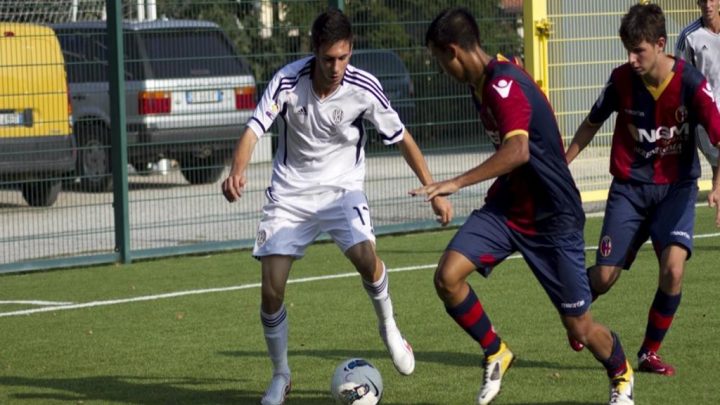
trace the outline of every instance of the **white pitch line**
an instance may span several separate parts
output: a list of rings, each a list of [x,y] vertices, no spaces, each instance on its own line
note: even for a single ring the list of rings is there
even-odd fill
[[[0,313],[0,317],[5,317],[36,314],[34,313],[52,312],[64,310],[87,308],[156,300],[194,295],[242,290],[262,287],[260,283],[247,284],[235,286],[183,291],[121,299],[89,302],[85,303],[51,306],[39,308]],[[288,280],[288,284],[297,284],[318,281],[351,277],[358,276],[358,272],[350,272],[331,275],[308,277]],[[424,265],[412,266],[388,269],[388,272],[399,272],[412,271],[435,268],[438,264],[428,264]],[[720,236],[720,233],[695,235],[695,239],[707,238]],[[513,254],[506,259],[518,259],[523,257],[520,254]],[[585,247],[585,251],[595,250],[596,247]],[[649,241],[644,244],[649,244]]]
[[[61,302],[49,301],[27,300],[0,300],[0,305],[7,304],[29,305],[48,306],[62,306],[75,304],[72,302]]]
[[[0,313],[0,317],[5,317],[47,312],[114,305],[128,303],[148,301],[194,295],[242,290],[261,287],[261,283],[253,283],[242,285],[216,288],[182,291],[121,299],[97,301],[60,306],[56,306],[16,311]],[[356,272],[331,275],[301,278],[288,280],[288,284],[293,284],[324,280],[359,276]],[[395,271],[405,271],[410,269],[406,268],[404,269],[398,269]],[[432,266],[417,266],[418,269]]]

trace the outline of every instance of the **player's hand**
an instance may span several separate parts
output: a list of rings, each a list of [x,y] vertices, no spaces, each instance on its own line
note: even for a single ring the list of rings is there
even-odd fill
[[[431,200],[432,209],[437,216],[438,216],[437,220],[442,226],[446,226],[453,218],[453,207],[451,203],[447,198],[443,197],[436,197]]]
[[[711,191],[708,195],[708,203],[711,208],[716,208],[716,227],[720,227],[720,187],[717,187]]]
[[[455,184],[453,180],[447,180],[442,182],[432,183],[424,186],[413,190],[409,191],[409,194],[413,196],[426,196],[426,201],[430,201],[434,198],[438,196],[447,196],[453,194],[459,190],[459,187]]]
[[[233,202],[238,200],[242,195],[246,182],[246,177],[242,174],[231,174],[224,180],[221,186],[222,191],[224,196],[229,202]]]

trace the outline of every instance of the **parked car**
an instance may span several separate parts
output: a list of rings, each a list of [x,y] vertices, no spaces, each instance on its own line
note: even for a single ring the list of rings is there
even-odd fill
[[[392,106],[406,125],[412,124],[415,119],[415,111],[416,107],[414,99],[414,86],[408,70],[401,58],[394,52],[390,50],[378,49],[355,49],[353,51],[350,63],[351,65],[369,72],[376,76],[380,82],[386,95],[390,101]]]
[[[0,183],[4,186],[20,189],[25,200],[31,206],[50,206],[55,203],[62,186],[62,177],[74,169],[76,157],[72,133],[72,119],[63,58],[58,41],[53,31],[46,27],[32,24],[0,22]]]
[[[139,172],[160,159],[178,160],[182,175],[192,184],[212,183],[218,180],[246,121],[251,115],[256,105],[256,84],[250,66],[237,52],[229,39],[219,26],[211,22],[191,20],[157,20],[141,22],[124,21],[123,27],[128,160]],[[82,187],[87,190],[104,191],[111,188],[110,110],[108,73],[108,45],[106,23],[101,21],[52,24],[57,34],[65,56],[75,121],[75,132],[78,144],[78,173]]]

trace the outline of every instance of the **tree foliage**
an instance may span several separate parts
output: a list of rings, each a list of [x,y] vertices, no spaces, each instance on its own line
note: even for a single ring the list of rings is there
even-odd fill
[[[408,125],[422,143],[434,140],[438,123],[446,123],[443,128],[464,137],[467,128],[480,133],[475,112],[465,87],[453,82],[445,75],[439,74],[439,69],[425,49],[425,33],[430,22],[442,8],[457,5],[453,0],[345,0],[345,12],[353,23],[356,48],[377,48],[392,49],[403,59],[414,81],[417,115],[422,121]],[[329,6],[327,0],[297,0],[263,2],[265,9],[261,8],[261,2],[251,0],[158,0],[158,14],[171,18],[200,19],[213,21],[219,24],[231,38],[240,53],[247,58],[254,70],[260,91],[276,71],[285,64],[310,53],[309,31],[314,18]],[[499,52],[522,55],[522,41],[517,32],[519,16],[503,14],[496,0],[475,0],[467,5],[477,18],[484,47],[490,53]],[[267,12],[272,9],[272,28],[263,25],[262,12]]]

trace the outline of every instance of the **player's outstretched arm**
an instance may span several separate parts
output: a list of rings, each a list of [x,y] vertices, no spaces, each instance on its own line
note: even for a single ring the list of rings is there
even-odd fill
[[[246,184],[246,179],[245,172],[250,160],[258,139],[257,135],[250,127],[246,127],[235,147],[233,154],[232,164],[229,175],[223,182],[221,188],[224,196],[229,202],[233,202],[239,199],[242,195],[243,190]]]
[[[601,125],[597,125],[592,123],[586,118],[577,129],[572,141],[567,150],[565,155],[567,163],[570,164],[592,140],[598,131]]]
[[[412,190],[408,193],[414,196],[426,196],[426,200],[430,200],[438,196],[445,196],[456,193],[462,188],[482,182],[508,173],[514,169],[528,162],[530,157],[529,150],[529,142],[527,134],[508,137],[493,155],[476,167],[466,172],[451,179],[440,182],[429,184],[423,187]]]
[[[403,134],[403,138],[398,145],[405,160],[423,185],[427,185],[433,181],[425,159],[411,134],[406,129]],[[453,214],[453,207],[449,200],[443,197],[438,197],[431,200],[432,209],[437,216],[437,220],[441,225],[445,226],[452,220]]]

